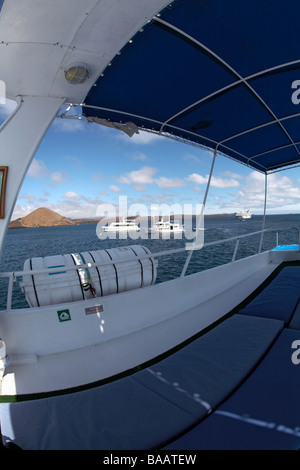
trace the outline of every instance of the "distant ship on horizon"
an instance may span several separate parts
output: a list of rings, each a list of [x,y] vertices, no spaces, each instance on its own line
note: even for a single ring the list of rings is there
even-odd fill
[[[246,220],[251,219],[252,216],[249,210],[241,210],[236,213],[236,217],[240,220]]]

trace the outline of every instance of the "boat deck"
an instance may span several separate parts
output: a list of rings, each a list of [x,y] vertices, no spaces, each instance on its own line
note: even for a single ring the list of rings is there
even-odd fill
[[[217,325],[171,355],[132,374],[84,391],[38,400],[33,407],[31,400],[15,403],[13,408],[3,404],[13,423],[19,421],[14,441],[22,447],[26,440],[32,449],[59,449],[63,441],[63,449],[182,449],[298,449],[300,445],[300,407],[298,391],[295,386],[299,381],[299,367],[292,355],[298,351],[292,346],[295,341],[300,340],[300,266],[285,266],[261,293]],[[40,419],[46,412],[50,419]],[[22,428],[19,416],[27,426]],[[51,432],[54,422],[56,432]]]
[[[201,273],[189,279],[171,281],[169,286],[161,284],[150,287],[148,299],[152,296],[169,299],[166,306],[166,314],[164,318],[155,319],[152,310],[147,311],[145,304],[139,316],[143,314],[149,319],[149,324],[141,329],[128,329],[127,333],[101,342],[94,342],[84,347],[68,348],[67,343],[68,338],[63,338],[66,350],[58,352],[38,355],[33,353],[10,354],[10,362],[2,381],[2,401],[11,400],[14,395],[18,395],[19,402],[24,395],[48,393],[52,391],[63,393],[66,388],[75,391],[80,386],[91,384],[113,376],[118,376],[128,370],[133,371],[136,367],[173,350],[176,345],[181,344],[189,338],[213,324],[229,312],[267,279],[276,269],[277,263],[269,263],[264,253],[260,264],[254,258],[252,269],[248,264],[242,269],[245,261],[238,262],[239,269],[232,264]],[[199,297],[190,303],[189,295],[191,282],[193,290],[202,287]],[[181,294],[182,303],[172,303],[170,297],[175,291]],[[135,304],[145,303],[141,290],[135,290],[137,297]],[[105,320],[105,326],[113,317],[115,306]],[[18,322],[23,320],[28,312],[24,311],[17,318]],[[140,344],[144,344],[143,351],[140,350]],[[128,293],[117,295],[126,297]],[[39,311],[39,319],[44,317]],[[134,326],[140,319],[136,318]],[[126,323],[129,324],[129,316]],[[29,375],[31,380],[27,380]]]
[[[282,321],[279,334],[275,335],[267,355],[262,355],[257,367],[240,385],[232,394],[224,395],[225,399],[221,401],[214,411],[192,429],[165,446],[165,450],[186,449],[300,449],[300,408],[298,392],[296,386],[300,378],[299,362],[300,334],[300,266],[290,266],[283,269],[267,288],[263,291],[243,309],[239,313],[236,317],[246,316],[255,320],[266,319],[270,326],[275,326],[275,322]]]

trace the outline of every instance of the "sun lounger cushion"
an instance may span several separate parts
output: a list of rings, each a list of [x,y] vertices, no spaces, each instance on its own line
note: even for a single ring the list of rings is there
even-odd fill
[[[154,365],[134,375],[134,379],[165,399],[169,402],[187,411],[198,419],[204,416],[214,408],[234,390],[261,358],[283,326],[282,321],[272,321],[261,318],[256,318],[239,315],[234,315],[177,353]]]
[[[294,312],[300,297],[300,266],[288,266],[283,268],[274,280],[256,297],[243,309],[238,313],[246,315],[252,315],[256,316],[283,320],[287,324],[288,324]]]
[[[257,363],[284,326],[281,321],[235,315],[182,349],[153,366],[116,381],[84,391],[32,401],[0,405],[0,416],[3,436],[11,437],[20,446],[25,449],[145,449],[157,448],[186,429],[191,427],[230,394]]]
[[[136,382],[130,376],[114,382],[80,392],[35,401],[23,402],[11,404],[1,404],[0,409],[1,426],[3,436],[13,436],[13,440],[24,450],[117,450],[140,449],[157,445],[165,439],[166,433],[172,435],[175,429],[191,425],[195,421],[188,413],[163,400],[152,392]],[[9,419],[11,423],[11,430],[8,423]],[[155,419],[152,418],[155,411]]]
[[[270,351],[250,377],[242,384],[240,388],[211,415],[189,432],[166,447],[170,450],[179,449],[183,450],[194,449],[262,449],[271,450],[300,449],[300,406],[299,393],[300,365],[292,361],[292,354],[299,358],[298,349],[292,349],[292,344],[299,339],[299,331],[295,330],[285,329],[272,347]]]
[[[295,311],[290,322],[289,327],[290,328],[296,329],[300,330],[300,302],[299,302]]]

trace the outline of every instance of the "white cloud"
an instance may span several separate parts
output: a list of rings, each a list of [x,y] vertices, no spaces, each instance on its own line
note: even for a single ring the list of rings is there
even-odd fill
[[[267,180],[267,209],[279,209],[288,206],[300,205],[300,189],[296,180],[294,179],[278,173],[268,175]],[[264,199],[265,195],[264,190],[264,184],[265,178],[263,174],[255,172],[251,172],[246,178],[242,191],[239,191],[237,195],[237,202],[239,203],[239,207],[244,207],[256,209],[256,208],[263,209]]]
[[[156,204],[160,205],[161,204],[170,204],[170,205],[174,203],[174,197],[164,193],[152,195],[152,194],[143,193],[141,197],[134,201],[135,203],[139,204],[143,204],[148,207],[150,203],[152,206]]]
[[[100,172],[96,172],[98,173],[92,174],[92,179],[94,179],[98,181],[103,181],[104,178],[103,177],[101,173]]]
[[[64,159],[68,161],[72,164],[80,165],[82,163],[81,159],[78,158],[78,157],[70,155],[67,155],[63,157]]]
[[[161,142],[162,136],[161,136],[157,134],[139,130],[139,134],[134,134],[133,136],[129,138],[126,134],[123,133],[117,134],[117,138],[122,140],[128,143],[139,144],[150,144],[157,141],[158,141],[159,138]]]
[[[23,217],[27,215],[36,209],[40,207],[40,206],[28,204],[29,205],[17,203],[15,207],[12,215],[11,220],[15,220],[19,218]]]
[[[26,200],[28,204],[32,204],[36,201],[36,197],[34,195],[30,194],[24,194],[26,195],[22,195],[21,194],[20,199],[24,199]]]
[[[145,166],[139,170],[135,170],[128,173],[124,176],[122,176],[118,178],[118,182],[125,184],[132,184],[137,191],[140,191],[144,189],[146,184],[151,184],[155,183],[154,176],[157,172],[157,169],[152,167]]]
[[[192,163],[201,163],[201,159],[197,156],[193,154],[188,154],[190,153],[183,155],[183,159],[186,161],[190,161]]]
[[[211,186],[217,188],[228,188],[240,186],[240,183],[236,180],[231,178],[231,179],[218,178],[213,176],[211,180]]]
[[[42,179],[42,178],[50,176],[50,178],[51,182],[47,182],[48,185],[53,186],[53,184],[62,184],[66,182],[67,182],[67,175],[65,172],[61,172],[59,171],[50,173],[48,169],[43,160],[33,159],[28,171],[27,175],[32,178],[37,179]]]
[[[235,179],[231,178],[229,179],[212,176],[210,185],[211,187],[220,188],[229,188],[236,187],[240,186],[240,183]],[[207,184],[209,176],[207,174],[204,178],[203,176],[196,173],[193,173],[186,178],[187,181],[198,185]]]
[[[162,176],[158,178],[154,177],[158,170],[153,167],[145,166],[140,169],[130,172],[125,175],[118,178],[118,182],[124,184],[129,184],[133,185],[136,190],[140,191],[145,189],[145,185],[151,184],[163,188],[168,188],[185,186],[185,180],[178,178],[169,178]]]
[[[43,196],[37,197],[34,195],[30,194],[20,195],[20,199],[22,199],[26,200],[28,204],[39,203],[44,203],[48,202],[48,198],[42,197]]]
[[[130,157],[134,160],[144,161],[147,160],[147,156],[143,153],[139,152],[141,153],[138,153],[134,154]]]
[[[42,160],[33,159],[28,171],[28,176],[35,179],[39,179],[44,177],[47,176],[48,172],[48,170],[45,164]]]
[[[227,170],[223,172],[222,171],[221,176],[223,176],[237,179],[241,179],[245,178],[241,175],[237,173],[235,173]]]
[[[66,182],[67,182],[66,175],[67,174],[58,171],[58,172],[51,173],[51,181],[56,184],[62,184]]]
[[[236,194],[232,194],[222,198],[219,205],[218,210],[222,211],[224,210],[232,212],[242,209],[249,209],[254,213],[263,213],[264,208],[265,190],[265,177],[263,174],[253,171],[243,178],[243,184],[239,189]],[[295,212],[300,210],[300,189],[297,180],[279,173],[274,173],[267,176],[267,213],[278,213],[288,211]]]
[[[160,187],[170,188],[171,187],[180,187],[185,186],[185,184],[184,180],[177,178],[171,178],[162,177],[155,179],[155,183]]]
[[[207,184],[208,178],[209,177],[204,177],[196,173],[194,173],[190,175],[185,179],[188,181],[194,183],[198,185],[205,184]]]
[[[77,201],[83,198],[81,197],[83,196],[81,196],[74,192],[70,191],[69,191],[65,193],[64,192],[64,197],[68,199],[77,200]]]
[[[119,186],[113,185],[111,185],[110,188],[110,190],[116,193],[118,193],[122,192],[122,190]]]
[[[195,186],[193,189],[193,191],[201,193],[204,193],[204,190],[198,186]]]
[[[76,132],[85,130],[85,122],[84,120],[72,119],[60,118],[56,118],[53,122],[51,127],[55,130],[57,131],[64,132]]]

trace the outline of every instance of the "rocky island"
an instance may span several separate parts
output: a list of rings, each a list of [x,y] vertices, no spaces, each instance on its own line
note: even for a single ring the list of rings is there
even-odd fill
[[[10,222],[9,228],[18,228],[41,227],[57,226],[68,225],[74,225],[75,222],[67,218],[60,215],[54,211],[44,207],[41,207],[24,217],[15,220]]]

